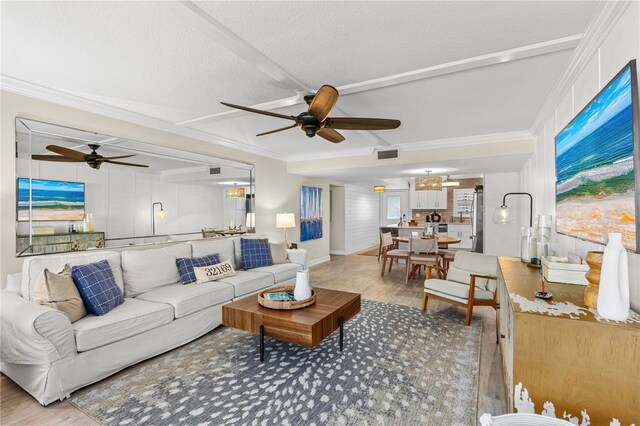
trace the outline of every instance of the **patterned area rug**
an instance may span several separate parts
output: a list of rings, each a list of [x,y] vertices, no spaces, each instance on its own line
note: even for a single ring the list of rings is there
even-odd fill
[[[99,422],[107,425],[160,424],[210,425],[229,424],[280,424],[284,425],[341,424],[395,424],[470,425],[476,423],[476,413],[481,334],[481,323],[474,321],[470,327],[464,326],[463,315],[425,312],[405,306],[363,301],[361,312],[345,325],[345,349],[339,353],[337,331],[313,349],[266,339],[266,362],[259,363],[258,336],[233,329],[222,327],[191,343],[73,394],[70,402]]]

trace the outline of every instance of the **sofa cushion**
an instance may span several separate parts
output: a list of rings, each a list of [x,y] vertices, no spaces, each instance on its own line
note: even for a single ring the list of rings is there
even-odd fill
[[[273,264],[271,254],[270,247],[267,239],[249,239],[241,238],[240,242],[241,244],[241,249],[243,268],[246,270],[267,266],[271,266]]]
[[[303,266],[296,263],[285,263],[252,269],[251,272],[264,272],[272,274],[274,276],[275,284],[280,283],[288,280],[295,279],[297,271],[301,271]]]
[[[189,284],[197,281],[197,279],[194,271],[194,267],[212,266],[221,262],[218,254],[210,254],[200,257],[177,258],[176,263],[182,284]]]
[[[468,300],[469,294],[469,285],[446,280],[436,279],[429,279],[425,281],[425,288],[446,295],[452,296],[456,298]],[[477,286],[476,287],[474,293],[474,298],[481,300],[492,300],[495,295],[491,292]]]
[[[125,296],[132,297],[158,287],[179,282],[180,278],[176,264],[176,259],[179,258],[191,257],[191,247],[189,244],[182,243],[162,248],[131,250],[126,250],[122,252],[122,266],[125,284]]]
[[[106,315],[102,316],[89,315],[72,324],[75,336],[78,351],[82,352],[109,344],[144,332],[172,322],[174,316],[172,305],[149,302],[132,298],[125,298],[124,303],[116,307]]]
[[[72,323],[87,315],[84,304],[76,286],[71,276],[71,271],[67,264],[63,270],[57,273],[52,272],[45,268],[36,281],[33,294],[35,303],[41,304],[64,312],[69,318]]]
[[[103,260],[98,262],[84,265],[76,265],[71,268],[71,275],[81,297],[88,312],[94,315],[102,316],[124,302],[124,297],[122,291],[117,285],[113,274],[107,260]]]
[[[249,271],[236,271],[236,276],[227,277],[220,280],[219,283],[226,283],[232,285],[234,288],[236,298],[266,288],[273,286],[275,283],[273,274],[265,272],[254,272],[255,270]],[[197,284],[201,286],[205,284]]]
[[[234,269],[238,269],[234,248],[234,241],[230,238],[218,238],[214,239],[207,239],[192,241],[188,242],[192,247],[192,257],[201,257],[213,253],[217,253],[221,260],[230,260]]]
[[[22,296],[26,299],[33,301],[33,292],[35,281],[45,268],[51,271],[60,271],[67,265],[72,266],[97,262],[105,259],[108,261],[115,278],[116,283],[121,290],[124,290],[124,283],[121,265],[121,256],[119,252],[109,251],[94,250],[81,253],[56,254],[40,256],[30,257],[24,260],[22,274],[22,280],[21,284]]]
[[[141,294],[135,298],[149,302],[164,303],[173,306],[173,314],[175,318],[181,318],[208,307],[217,305],[224,302],[234,299],[234,287],[230,284],[218,282],[209,282],[206,283],[190,285],[174,284],[161,287]]]

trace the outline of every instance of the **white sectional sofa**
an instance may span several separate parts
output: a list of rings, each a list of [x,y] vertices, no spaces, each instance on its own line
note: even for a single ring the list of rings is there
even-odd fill
[[[295,281],[296,272],[309,267],[306,250],[288,250],[290,263],[243,271],[239,238],[225,238],[204,240],[151,247],[140,247],[118,251],[107,250],[32,257],[25,260],[22,274],[14,274],[9,277],[7,288],[0,292],[2,335],[0,369],[35,398],[43,405],[69,397],[71,392],[109,376],[129,366],[187,343],[218,327],[222,321],[222,305],[236,299],[275,285]],[[96,262],[104,259],[108,261],[114,273],[117,284],[125,293],[125,302],[103,316],[88,315],[72,324],[65,313],[31,302],[34,281],[45,268],[55,271],[60,270],[65,264],[76,265]],[[197,257],[218,252],[221,260],[231,260],[238,275],[207,283],[182,285],[175,262],[176,257]]]

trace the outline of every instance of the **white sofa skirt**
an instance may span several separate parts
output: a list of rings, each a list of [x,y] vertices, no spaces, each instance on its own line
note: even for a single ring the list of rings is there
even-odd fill
[[[43,405],[69,397],[71,392],[101,380],[127,367],[185,344],[205,334],[222,324],[222,306],[225,303],[209,307],[185,317],[176,319],[170,323],[137,335],[69,357],[58,360],[51,364],[39,365],[18,364],[2,362],[0,370],[28,392]]]

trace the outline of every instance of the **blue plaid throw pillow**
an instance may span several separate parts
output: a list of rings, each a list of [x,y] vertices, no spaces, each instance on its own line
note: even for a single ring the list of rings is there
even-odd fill
[[[183,284],[189,284],[197,281],[194,271],[194,267],[212,266],[221,262],[218,254],[211,254],[202,257],[194,258],[177,258],[176,263],[181,280]]]
[[[71,266],[72,278],[89,313],[99,316],[103,315],[124,302],[124,296],[121,290],[117,285],[111,268],[107,260],[103,260],[98,262],[83,265]]]
[[[240,238],[241,246],[241,254],[243,265],[245,270],[267,266],[271,266],[273,263],[270,247],[267,239],[254,239]]]

